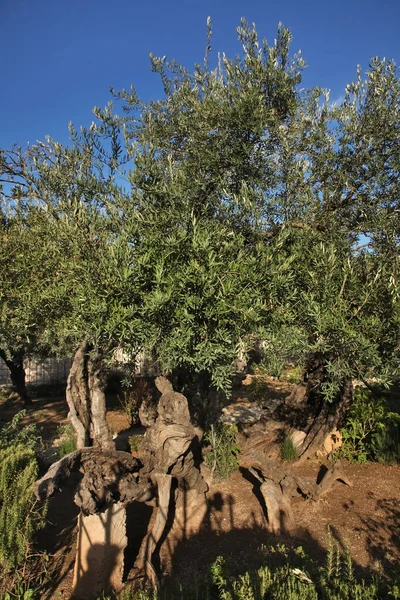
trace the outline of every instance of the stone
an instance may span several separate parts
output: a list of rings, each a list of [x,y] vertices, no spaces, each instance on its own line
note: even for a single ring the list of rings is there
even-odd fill
[[[339,430],[333,430],[327,437],[324,442],[324,448],[325,452],[329,455],[330,454],[334,451],[338,449],[342,446],[342,436]]]
[[[223,408],[221,417],[219,418],[220,422],[229,424],[244,423],[254,423],[260,420],[266,411],[260,406],[248,401],[239,401]]]
[[[118,591],[122,586],[124,563],[124,551],[127,545],[126,526],[126,508],[120,503],[116,503],[101,513],[85,516],[81,513],[79,517],[79,526],[73,585],[73,598],[79,599],[100,597],[103,592]]]
[[[307,434],[303,431],[299,430],[295,430],[290,436],[290,438],[292,441],[294,448],[297,449],[301,447]]]

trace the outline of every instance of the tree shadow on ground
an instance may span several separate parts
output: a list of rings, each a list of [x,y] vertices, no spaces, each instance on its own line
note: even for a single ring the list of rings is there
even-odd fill
[[[134,566],[135,561],[138,556],[142,542],[147,532],[152,515],[154,511],[153,507],[149,506],[142,502],[138,502],[134,501],[126,507],[127,511],[126,516],[128,545],[125,551],[124,574],[124,580],[126,580],[130,572]]]
[[[114,593],[111,587],[101,590],[95,591],[97,581],[106,581],[111,578],[113,571],[117,564],[118,556],[120,552],[120,548],[112,544],[108,544],[106,547],[102,544],[93,544],[90,548],[87,554],[87,561],[90,566],[89,570],[85,571],[77,579],[74,591],[71,596],[71,600],[97,600],[99,597],[99,593],[106,594],[111,594],[114,598]]]
[[[46,585],[46,592],[42,592],[42,600],[50,600],[54,593],[72,573],[75,557],[77,522],[80,511],[74,502],[74,495],[81,476],[79,473],[72,473],[68,482],[58,494],[50,499],[48,506],[47,521],[45,528],[36,534],[36,547],[43,552],[47,552],[52,559],[50,565],[48,574],[48,585]]]
[[[367,538],[366,543],[371,563],[382,571],[386,575],[398,570],[398,557],[393,554],[392,548],[400,549],[400,506],[397,498],[389,498],[385,499],[377,499],[375,509],[375,515],[367,519],[361,515],[359,515],[362,525],[357,530],[366,534]]]
[[[257,491],[257,484],[253,490],[260,502],[265,518],[260,520],[260,515],[250,509],[245,526],[235,522],[235,501],[232,495],[216,492],[209,497],[206,512],[196,533],[189,536],[185,533],[185,523],[175,523],[161,552],[161,561],[163,568],[163,584],[170,593],[183,588],[189,588],[201,583],[208,574],[210,565],[221,555],[230,566],[230,572],[235,576],[241,575],[250,570],[256,570],[265,565],[274,568],[289,564],[291,568],[304,568],[324,565],[326,560],[326,550],[307,528],[298,527],[290,533],[273,534],[268,530],[267,511],[261,495]],[[357,577],[370,579],[373,572],[354,562],[354,571]],[[333,528],[331,535],[344,555],[347,549],[346,544]],[[307,510],[306,502],[303,510]]]
[[[210,566],[219,556],[223,556],[231,567],[232,574],[236,576],[265,565],[273,568],[288,564],[292,568],[307,569],[307,565],[313,566],[326,564],[326,547],[306,527],[297,527],[292,534],[274,534],[268,531],[267,511],[258,487],[253,478],[243,468],[242,477],[253,484],[253,491],[262,509],[257,511],[257,505],[247,505],[248,495],[240,509],[243,518],[238,519],[237,505],[241,503],[240,495],[233,496],[228,485],[209,494],[206,507],[193,508],[197,515],[190,511],[189,500],[187,509],[177,515],[171,512],[168,527],[153,558],[166,590],[173,593],[177,592],[179,585],[189,588],[206,577]],[[376,563],[387,569],[394,567],[394,556],[388,555],[388,547],[400,551],[400,510],[396,498],[376,499],[376,517],[360,518],[362,525],[359,531],[367,535],[368,552],[371,558],[370,566],[376,573]],[[141,503],[132,503],[128,510],[127,523],[129,543],[125,553],[125,573],[128,583],[139,580],[131,569],[155,511]],[[66,513],[53,525],[57,530],[57,535],[47,529],[44,534],[50,546],[49,532],[54,537],[60,548],[64,548],[69,535],[71,548],[74,533],[70,515]],[[65,561],[70,560],[69,575],[73,564],[73,558],[65,552],[58,558],[64,565],[51,579],[51,589],[43,596],[44,600],[49,600],[62,583],[68,572]],[[51,501],[63,512],[63,507],[69,506],[77,512],[72,500],[59,495]],[[331,525],[331,534],[344,554],[347,549],[346,540],[342,538],[340,531]],[[372,572],[369,567],[365,568],[354,561],[355,574],[359,577],[370,579]],[[54,519],[54,508],[49,511],[49,519]],[[63,529],[63,518],[70,527]],[[308,511],[308,505],[304,501],[304,510]],[[300,545],[305,553],[296,550]],[[161,560],[157,562],[157,550]]]

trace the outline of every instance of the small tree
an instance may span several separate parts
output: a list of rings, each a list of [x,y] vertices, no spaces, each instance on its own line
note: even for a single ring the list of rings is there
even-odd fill
[[[43,309],[45,283],[51,274],[48,256],[43,255],[49,251],[46,240],[47,232],[35,211],[8,204],[3,196],[0,208],[1,219],[0,227],[0,357],[9,369],[14,392],[23,400],[25,405],[31,405],[25,382],[24,358],[33,352],[39,353],[43,348],[40,343],[40,336],[48,319],[48,315]]]

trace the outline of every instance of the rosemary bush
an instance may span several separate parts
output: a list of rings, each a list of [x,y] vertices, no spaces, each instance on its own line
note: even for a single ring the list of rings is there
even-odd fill
[[[236,438],[238,431],[236,426],[221,423],[217,423],[210,426],[204,437],[206,443],[210,444],[210,450],[205,456],[206,463],[209,467],[216,478],[223,480],[228,479],[238,467],[239,464],[238,457],[240,449],[236,442]]]

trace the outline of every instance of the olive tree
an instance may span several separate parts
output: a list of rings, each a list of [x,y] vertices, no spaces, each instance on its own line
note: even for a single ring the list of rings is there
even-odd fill
[[[259,39],[255,30],[243,21],[237,31],[243,52],[233,60],[222,55],[211,69],[211,26],[209,22],[205,62],[191,71],[172,61],[151,57],[151,67],[161,77],[165,94],[159,101],[141,102],[134,88],[113,94],[122,106],[122,116],[116,114],[112,104],[95,111],[96,121],[87,129],[71,130],[73,145],[66,149],[51,140],[31,150],[23,176],[30,186],[30,196],[40,200],[66,250],[60,280],[70,292],[54,328],[62,339],[80,346],[80,355],[90,362],[76,372],[102,371],[103,360],[118,344],[132,351],[143,349],[154,356],[162,370],[203,400],[209,386],[228,392],[238,352],[249,350],[256,339],[262,339],[272,355],[278,344],[284,356],[298,355],[304,362],[316,418],[307,443],[312,442],[322,425],[332,426],[351,399],[350,378],[389,377],[398,365],[398,165],[399,81],[395,64],[375,59],[364,79],[360,70],[356,81],[347,87],[344,103],[333,106],[326,91],[301,89],[302,55],[290,56],[290,32],[281,26],[273,46]]]
[[[280,260],[278,252],[267,243],[264,224],[269,217],[269,208],[263,199],[277,183],[275,161],[277,149],[277,133],[296,108],[297,88],[304,63],[300,56],[289,57],[290,32],[279,27],[277,40],[272,46],[258,39],[256,32],[243,21],[237,32],[243,47],[242,55],[234,59],[221,56],[215,69],[210,68],[211,27],[204,62],[190,71],[172,61],[151,57],[151,65],[161,78],[164,88],[164,98],[148,104],[141,103],[135,90],[113,93],[123,106],[122,124],[126,150],[130,161],[123,166],[131,186],[131,197],[124,208],[127,215],[142,215],[141,231],[142,259],[151,278],[143,299],[143,318],[149,332],[144,344],[147,350],[156,356],[163,370],[172,374],[185,389],[192,384],[193,392],[204,396],[209,386],[227,391],[230,386],[239,350],[247,350],[270,327],[273,312],[290,299],[290,259]],[[110,117],[109,112],[98,111],[96,115],[106,123]]]
[[[20,206],[17,201],[11,203],[3,197],[1,205],[0,242],[1,249],[0,268],[0,356],[9,368],[14,391],[27,406],[31,404],[25,382],[24,359],[27,355],[45,353],[48,348],[43,335],[50,316],[49,312],[45,305],[45,298],[49,281],[53,276],[53,269],[56,264],[56,258],[53,252],[54,248],[50,248],[48,236],[48,224],[35,209]],[[54,306],[49,310],[54,314]]]

